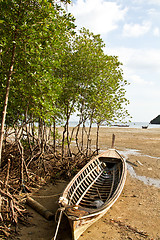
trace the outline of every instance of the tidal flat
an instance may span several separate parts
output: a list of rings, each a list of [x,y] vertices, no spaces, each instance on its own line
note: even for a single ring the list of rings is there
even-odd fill
[[[145,129],[135,128],[110,128],[101,127],[99,134],[99,146],[102,152],[103,151],[111,147],[112,135],[114,133],[116,137],[115,144],[116,149],[120,151],[127,160],[129,165],[134,173],[128,168],[127,178],[125,186],[121,195],[117,201],[107,213],[99,220],[89,228],[84,233],[78,240],[103,240],[146,239],[152,239],[156,240],[160,239],[160,233],[159,229],[160,223],[160,190],[159,185],[147,183],[135,177],[135,176],[142,176],[147,179],[152,179],[159,183],[160,179],[160,128]],[[32,226],[28,227],[20,226],[18,239],[23,240],[41,239],[48,240],[53,237],[56,225],[54,221],[49,222],[42,217],[32,209],[28,208],[32,216],[30,219]],[[57,202],[59,196],[68,182],[60,181],[54,185],[50,184],[45,186],[34,194],[36,200],[43,204],[46,208],[55,213],[58,206]],[[71,240],[71,236],[69,224],[63,218],[57,240]],[[95,146],[96,136],[96,128],[93,128],[91,134],[91,143],[93,147]],[[58,131],[61,132],[61,127]],[[74,145],[74,138],[73,140],[73,147]]]

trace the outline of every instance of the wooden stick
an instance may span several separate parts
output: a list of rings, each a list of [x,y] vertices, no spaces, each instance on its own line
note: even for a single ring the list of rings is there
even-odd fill
[[[41,196],[37,195],[31,195],[35,198],[49,198],[56,197],[62,194],[63,193],[60,193],[56,194],[47,196],[45,195]]]
[[[8,192],[4,192],[4,191],[0,189],[0,191],[1,195],[6,196],[8,198],[13,200],[13,199],[12,195]]]
[[[9,174],[10,168],[10,159],[8,159],[8,164],[7,169],[6,180],[5,178],[4,188],[7,189],[8,187]]]
[[[48,220],[52,220],[54,218],[54,214],[52,213],[39,203],[35,200],[32,198],[28,196],[27,197],[26,202],[27,204],[41,215]]]
[[[14,209],[14,204],[13,200],[10,200],[9,203],[10,208],[12,216],[12,218],[17,225],[18,222],[18,216]]]
[[[115,138],[115,134],[113,134],[112,137],[112,143],[111,148],[114,148]]]
[[[1,210],[2,202],[2,198],[0,193],[0,219],[3,223],[3,218],[1,212],[2,214],[2,208]]]
[[[126,160],[126,162],[136,167],[138,167],[138,165],[129,161],[130,160]]]
[[[21,143],[20,138],[18,141],[19,154],[20,152],[21,158],[20,170],[20,174],[21,188],[23,186],[24,178],[24,149]]]

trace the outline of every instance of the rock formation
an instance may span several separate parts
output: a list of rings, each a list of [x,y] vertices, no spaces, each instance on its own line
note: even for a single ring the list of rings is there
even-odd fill
[[[160,124],[160,115],[157,116],[157,117],[150,121],[150,124]]]

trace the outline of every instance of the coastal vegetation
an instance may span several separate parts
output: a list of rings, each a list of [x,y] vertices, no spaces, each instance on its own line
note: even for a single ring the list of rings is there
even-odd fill
[[[69,0],[64,1],[36,0],[2,0],[0,3],[1,8],[0,19],[1,28],[0,33],[0,62],[1,68],[0,83],[0,120],[1,124],[0,141],[0,165],[5,179],[1,183],[2,188],[1,195],[14,205],[10,210],[13,213],[9,215],[13,222],[17,223],[17,217],[21,212],[14,201],[12,196],[8,194],[9,186],[9,175],[12,169],[16,173],[19,179],[18,183],[21,191],[27,191],[27,184],[33,183],[33,179],[50,175],[54,178],[57,174],[56,170],[58,170],[58,176],[69,177],[74,174],[77,168],[75,164],[80,162],[80,167],[85,163],[84,159],[88,159],[93,153],[90,149],[91,143],[90,135],[93,122],[97,124],[96,154],[98,151],[98,134],[100,125],[104,122],[110,123],[112,121],[123,119],[129,115],[125,107],[129,103],[125,96],[125,87],[128,83],[123,77],[122,65],[119,61],[117,56],[109,56],[104,53],[104,49],[105,45],[100,35],[96,35],[84,28],[78,31],[75,25],[75,20],[73,16],[65,10],[66,4],[70,4]],[[70,119],[73,114],[77,114],[79,121],[78,125],[69,132],[69,123]],[[74,136],[77,148],[74,151],[71,144]],[[63,129],[62,134],[57,133],[57,126],[61,125]],[[0,215],[1,220],[5,219],[6,215]],[[86,129],[86,121],[90,125]]]

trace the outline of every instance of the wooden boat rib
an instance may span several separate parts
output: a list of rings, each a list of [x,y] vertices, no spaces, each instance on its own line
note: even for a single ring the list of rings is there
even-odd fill
[[[104,215],[108,210],[114,203],[118,198],[124,186],[126,177],[126,163],[122,156],[118,152],[118,151],[112,148],[99,155],[94,158],[80,170],[67,186],[59,200],[60,207],[69,220],[71,227],[73,240],[77,240],[84,231],[92,224]]]

